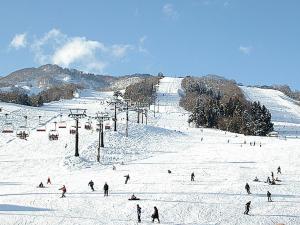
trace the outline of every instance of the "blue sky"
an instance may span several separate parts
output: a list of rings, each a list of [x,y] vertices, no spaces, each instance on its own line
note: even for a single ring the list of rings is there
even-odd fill
[[[75,68],[85,71],[101,74],[119,75],[137,73],[147,73],[156,74],[160,72],[169,75],[194,75],[217,74],[247,84],[288,84],[294,88],[300,89],[300,0],[181,0],[176,1],[142,0],[112,0],[108,1],[96,0],[77,1],[73,0],[29,0],[25,1],[5,0],[0,2],[0,74],[5,75],[18,69],[28,67],[34,67],[48,63],[55,63],[65,67]]]

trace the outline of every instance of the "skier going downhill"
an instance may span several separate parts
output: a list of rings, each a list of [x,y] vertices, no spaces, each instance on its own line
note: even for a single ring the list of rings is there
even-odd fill
[[[245,210],[244,214],[247,215],[249,214],[250,207],[251,203],[251,201],[250,201],[246,203],[245,206]]]
[[[124,176],[125,178],[125,184],[127,184],[127,182],[128,182],[130,178],[129,174]]]
[[[195,181],[194,180],[195,175],[194,172],[192,172],[191,177],[191,181]]]
[[[94,191],[94,182],[91,180],[88,184],[89,187],[90,185],[91,190]]]
[[[65,194],[67,190],[66,189],[65,185],[63,185],[63,187],[58,190],[61,190],[62,191],[62,195],[61,198],[67,197],[65,195]]]

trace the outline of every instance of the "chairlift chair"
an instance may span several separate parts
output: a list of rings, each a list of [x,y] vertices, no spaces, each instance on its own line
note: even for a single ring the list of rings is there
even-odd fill
[[[46,126],[42,124],[38,126],[36,130],[38,132],[46,132]]]
[[[36,131],[41,132],[45,132],[46,130],[46,125],[42,123],[41,122],[41,117],[43,116],[39,116],[39,124],[36,130]]]
[[[92,126],[90,122],[86,122],[84,128],[87,130],[91,130],[92,128]]]
[[[17,131],[16,134],[16,136],[20,138],[21,139],[27,139],[25,138],[29,137],[29,131],[27,127],[25,126],[20,126]]]
[[[58,128],[67,128],[67,125],[65,121],[61,121],[60,123],[59,121]]]
[[[69,134],[76,134],[76,127],[73,126],[71,127],[69,132],[71,133]]]
[[[59,136],[59,134],[57,130],[51,130],[48,135],[50,141],[57,140],[58,140]]]
[[[7,134],[12,133],[14,132],[14,128],[12,124],[13,123],[5,123],[3,127],[2,132],[3,133]]]

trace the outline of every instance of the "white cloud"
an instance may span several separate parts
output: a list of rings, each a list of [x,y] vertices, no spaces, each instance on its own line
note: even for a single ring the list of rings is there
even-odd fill
[[[10,43],[10,47],[12,47],[16,49],[17,49],[21,48],[26,47],[27,43],[27,37],[26,33],[21,33],[23,34],[16,34]]]
[[[162,9],[163,14],[168,17],[172,19],[177,19],[179,15],[177,11],[175,9],[173,5],[169,3],[168,3],[164,5]]]
[[[87,72],[102,73],[107,66],[112,62],[116,62],[122,58],[126,57],[130,51],[135,50],[134,46],[127,44],[121,44],[105,45],[104,43],[94,40],[90,40],[85,37],[74,36],[76,37],[70,37],[57,29],[52,29],[39,38],[35,38],[33,43],[31,43],[31,49],[34,54],[35,61],[40,64],[53,63],[65,67],[72,67],[80,69]]]
[[[112,45],[111,49],[112,53],[112,55],[118,58],[123,58],[126,54],[128,50],[132,49],[132,46],[130,45],[120,45],[114,44],[116,45]]]
[[[95,55],[96,50],[101,49],[99,50],[104,50],[105,48],[103,44],[99,42],[95,41],[86,40],[86,38],[82,37],[75,37],[67,41],[64,45],[59,48],[56,49],[52,57],[52,62],[55,64],[61,65],[67,67],[76,62],[79,62],[83,60],[89,59],[93,59]]]
[[[242,44],[239,48],[239,51],[243,53],[244,54],[248,55],[252,52],[253,48],[250,46],[242,46]]]

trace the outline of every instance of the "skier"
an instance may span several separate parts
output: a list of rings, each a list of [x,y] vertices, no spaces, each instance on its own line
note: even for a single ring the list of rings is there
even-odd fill
[[[268,176],[266,183],[271,184],[270,176],[269,178]]]
[[[154,213],[152,215],[152,221],[153,223],[155,219],[157,219],[159,224],[160,222],[159,217],[158,210],[156,206],[154,206]]]
[[[137,211],[138,223],[141,223],[141,206],[140,208],[139,204],[137,204]]]
[[[125,184],[127,184],[127,183],[130,178],[129,174],[124,176],[126,179],[125,180]]]
[[[48,176],[47,183],[47,184],[51,184],[50,176],[49,178]]]
[[[277,174],[279,174],[280,173],[281,175],[281,168],[280,165],[277,169]]]
[[[92,191],[94,191],[94,182],[91,180],[88,184],[88,186],[90,186]]]
[[[172,173],[171,170],[168,170],[168,173],[171,174]]]
[[[274,173],[272,171],[271,174],[272,180],[274,180]]]
[[[67,197],[65,196],[66,190],[66,188],[64,184],[63,187],[58,190],[62,190],[62,194],[61,198]]]
[[[105,182],[105,184],[103,188],[104,190],[104,196],[108,196],[108,192],[109,188],[108,184]]]
[[[116,168],[113,164],[113,170],[116,170]]]
[[[271,195],[271,194],[268,190],[267,192],[268,202],[272,202]]]
[[[194,181],[194,176],[195,178],[194,172],[192,172],[191,177],[191,181]]]
[[[250,189],[250,187],[248,183],[246,183],[245,188],[248,194],[251,194]]]
[[[245,210],[244,214],[247,215],[248,215],[250,209],[251,201],[250,201],[246,203],[245,206]]]

